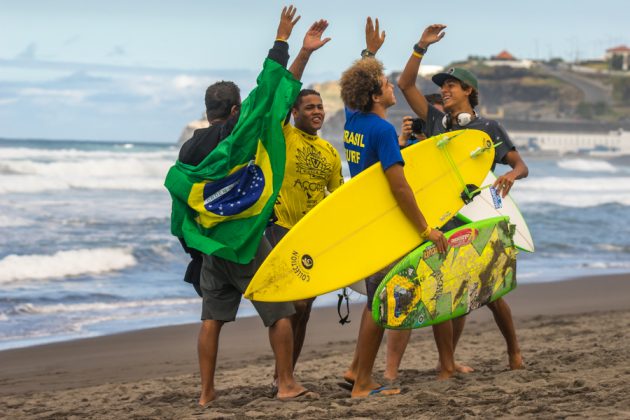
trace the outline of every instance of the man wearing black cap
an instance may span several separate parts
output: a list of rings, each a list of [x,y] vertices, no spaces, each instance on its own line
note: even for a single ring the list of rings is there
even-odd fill
[[[413,111],[426,122],[427,132],[430,136],[449,131],[465,128],[472,128],[486,132],[495,144],[495,158],[492,169],[499,163],[508,165],[513,169],[498,177],[494,186],[503,197],[508,194],[515,181],[528,176],[528,169],[503,127],[495,121],[483,118],[476,113],[474,108],[478,105],[478,85],[476,77],[466,69],[454,67],[433,76],[432,80],[440,87],[445,113],[430,105],[415,84],[420,64],[429,46],[444,38],[446,25],[434,24],[425,29],[418,43],[414,44],[412,53],[398,81],[398,85]],[[494,318],[506,341],[510,368],[519,370],[523,364],[519,345],[516,336],[510,309],[504,299],[501,298],[487,305],[493,313]],[[465,324],[465,316],[453,320],[453,347],[454,349]],[[453,229],[453,221],[446,224],[445,229]]]

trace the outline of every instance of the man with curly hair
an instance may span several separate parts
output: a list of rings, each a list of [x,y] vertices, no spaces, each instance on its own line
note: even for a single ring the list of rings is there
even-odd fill
[[[404,174],[403,167],[404,163],[398,143],[398,138],[394,126],[386,120],[387,110],[396,103],[393,85],[384,74],[383,65],[373,57],[384,41],[385,33],[379,33],[378,18],[373,25],[372,19],[368,17],[366,24],[366,48],[362,53],[362,59],[356,62],[343,73],[341,80],[341,95],[346,108],[346,122],[344,128],[344,145],[351,175],[355,176],[370,166],[380,162],[392,193],[401,209],[418,231],[418,243],[428,240],[434,241],[440,252],[445,252],[447,247],[446,240],[441,232],[428,226]],[[400,393],[400,389],[381,385],[374,380],[372,373],[374,362],[383,336],[384,330],[373,321],[370,310],[374,294],[380,282],[388,270],[387,268],[370,276],[366,280],[368,300],[363,312],[353,363],[344,376],[345,381],[353,383],[352,397],[365,397],[377,394],[388,395]]]

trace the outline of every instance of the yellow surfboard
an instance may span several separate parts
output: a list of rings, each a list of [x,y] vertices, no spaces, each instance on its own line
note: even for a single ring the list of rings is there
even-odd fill
[[[295,225],[272,251],[257,272],[245,293],[246,298],[258,301],[289,301],[310,298],[347,286],[378,271],[406,254],[421,243],[419,234],[398,206],[379,162],[367,169],[342,186],[320,203]],[[405,175],[414,193],[419,206],[430,226],[440,227],[455,215],[464,204],[462,193],[468,184],[479,186],[489,171],[494,158],[493,144],[487,134],[478,130],[466,129],[438,135],[403,150]]]

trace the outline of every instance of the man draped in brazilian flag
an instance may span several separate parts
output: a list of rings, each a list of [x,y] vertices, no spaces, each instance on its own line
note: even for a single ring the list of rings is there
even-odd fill
[[[285,147],[282,125],[301,87],[300,77],[312,53],[330,40],[320,38],[329,24],[324,20],[316,21],[306,33],[302,47],[290,70],[286,69],[289,56],[287,40],[299,18],[294,7],[290,6],[282,11],[275,42],[266,59],[255,88],[241,105],[239,88],[233,83],[223,81],[211,85],[206,92],[206,114],[211,127],[195,131],[192,138],[183,145],[177,162],[170,170],[164,183],[172,198],[171,232],[179,238],[187,252],[202,262],[198,291],[202,296],[202,324],[198,341],[198,350],[202,387],[199,404],[205,406],[216,398],[214,379],[219,335],[222,325],[235,319],[242,294],[271,248],[263,235],[282,183],[285,163]],[[292,303],[274,303],[252,302],[269,331],[270,342],[274,352],[278,378],[275,393],[278,399],[318,396],[296,382],[293,376],[293,341],[290,318],[295,311]],[[190,266],[186,277],[194,276]]]

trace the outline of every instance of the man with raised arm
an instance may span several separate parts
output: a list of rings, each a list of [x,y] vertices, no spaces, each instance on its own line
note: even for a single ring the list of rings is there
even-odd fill
[[[439,86],[443,100],[444,111],[440,111],[434,106],[429,104],[415,84],[421,62],[429,47],[444,38],[446,25],[434,24],[427,27],[422,34],[418,43],[413,45],[412,53],[398,81],[398,85],[413,111],[425,121],[428,133],[431,136],[448,131],[469,128],[485,131],[495,144],[495,158],[492,170],[497,163],[509,165],[511,170],[497,178],[494,186],[503,197],[508,194],[516,180],[527,177],[528,169],[503,127],[495,121],[487,119],[477,114],[475,108],[478,104],[478,85],[476,77],[467,69],[454,67],[432,77],[433,82]],[[520,369],[523,365],[521,353],[514,327],[510,308],[502,297],[488,305],[500,330],[506,340],[510,369]],[[453,349],[455,349],[465,323],[465,316],[453,320]],[[460,222],[454,219],[445,226],[446,231],[455,228]]]
[[[294,103],[283,127],[286,146],[286,162],[283,182],[275,204],[273,222],[267,227],[265,235],[271,246],[275,247],[294,225],[315,206],[325,198],[326,194],[332,192],[343,184],[343,179],[339,154],[329,142],[318,136],[318,132],[324,123],[325,113],[321,96],[317,91],[310,89],[302,89]],[[293,366],[295,367],[303,345],[314,298],[293,302],[296,313],[291,317],[294,341],[293,356]],[[298,57],[304,56],[302,60],[296,60],[289,69],[297,79],[301,78],[307,58],[306,51],[318,49],[331,39],[308,38],[308,34],[303,43],[309,48],[303,48]],[[328,22],[322,21],[325,26],[321,28],[321,33],[326,28]],[[289,123],[292,116],[294,124]],[[274,388],[276,382],[274,377]]]
[[[277,31],[276,39],[258,81],[258,85],[242,105],[238,87],[233,83],[224,81],[213,84],[207,89],[205,101],[210,128],[195,131],[193,137],[181,149],[178,163],[170,171],[165,183],[173,198],[172,231],[190,247],[195,247],[204,253],[201,272],[202,310],[202,323],[198,340],[198,350],[202,387],[199,404],[205,406],[216,398],[214,379],[217,357],[219,335],[223,324],[234,320],[242,295],[256,271],[270,250],[270,245],[262,235],[277,193],[264,197],[264,191],[257,188],[259,178],[280,187],[284,166],[283,156],[278,166],[280,172],[272,175],[259,172],[252,155],[269,151],[269,158],[273,158],[271,150],[279,146],[284,149],[281,125],[299,90],[300,84],[286,69],[289,56],[287,40],[299,18],[294,7],[283,8]],[[275,358],[277,374],[277,387],[276,398],[284,400],[300,397],[317,398],[317,395],[296,382],[293,375],[293,337],[290,317],[295,313],[292,303],[276,303],[252,302],[269,331],[269,339]],[[293,74],[301,75],[311,53],[326,43],[321,37],[328,23],[320,19],[309,28],[302,47],[292,66]],[[214,178],[193,184],[189,197],[197,190],[201,195],[199,206],[179,190],[189,179],[196,180],[203,174],[213,175],[227,173],[233,176],[232,170],[224,171],[225,162],[235,156],[242,159],[238,166],[245,172],[236,180],[229,179],[230,184],[223,185],[226,181]],[[241,222],[244,227],[240,232],[256,232],[249,243],[238,243],[239,237],[219,229],[228,220],[231,227]],[[229,218],[235,211],[232,207],[240,207],[250,217]],[[254,174],[253,182],[242,184],[238,182],[248,177],[248,172]],[[266,198],[269,205],[256,207],[256,199]],[[263,141],[268,141],[265,148],[256,143]],[[264,130],[275,130],[271,135]],[[247,190],[236,189],[244,185]],[[210,189],[217,183],[216,191]]]
[[[379,33],[379,22],[368,18],[366,24],[366,48],[362,53],[363,58],[357,61],[341,75],[341,95],[346,108],[346,122],[344,128],[344,145],[351,175],[355,176],[370,166],[380,162],[392,193],[402,211],[415,227],[418,235],[418,244],[426,240],[431,240],[436,244],[440,252],[445,252],[447,245],[446,240],[441,232],[428,226],[412,191],[405,177],[403,169],[404,162],[401,155],[395,128],[386,120],[387,110],[396,103],[393,85],[384,74],[383,65],[374,56],[385,40],[385,32]],[[363,312],[354,358],[351,368],[345,373],[344,379],[353,383],[352,397],[364,397],[377,394],[388,395],[400,393],[400,389],[384,386],[376,382],[372,376],[373,365],[383,336],[384,330],[373,321],[370,309],[374,293],[388,269],[384,269],[366,279],[366,285],[368,300]]]

